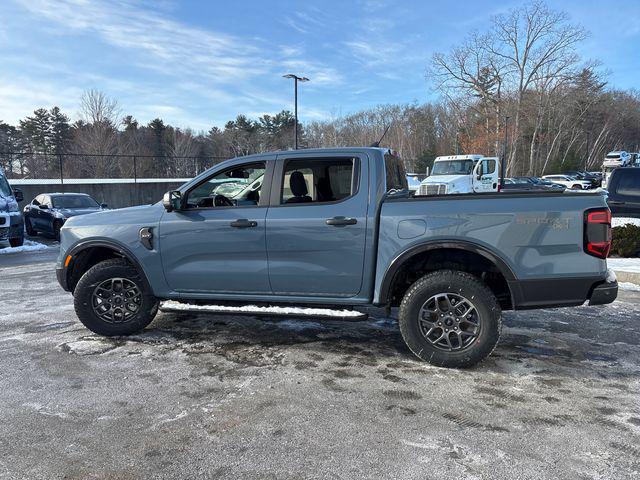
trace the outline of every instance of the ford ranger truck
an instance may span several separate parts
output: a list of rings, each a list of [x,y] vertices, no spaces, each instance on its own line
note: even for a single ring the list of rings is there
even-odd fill
[[[87,328],[100,335],[115,336],[137,333],[154,320],[160,301],[169,299],[186,302],[351,307],[398,307],[399,329],[406,344],[416,356],[437,366],[470,367],[489,355],[499,340],[502,310],[606,304],[617,298],[617,283],[607,273],[606,259],[611,243],[611,216],[604,199],[600,194],[555,193],[491,193],[413,197],[408,190],[402,161],[390,150],[378,148],[339,148],[275,152],[231,159],[213,167],[167,195],[156,204],[102,212],[69,219],[62,228],[57,278],[64,289],[73,293],[76,315]]]

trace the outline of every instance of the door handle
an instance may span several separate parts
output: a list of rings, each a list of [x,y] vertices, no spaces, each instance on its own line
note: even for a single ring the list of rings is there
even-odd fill
[[[619,205],[624,205],[627,203],[623,201],[609,201],[608,203],[612,205],[621,206]]]
[[[231,227],[238,228],[250,228],[258,226],[256,221],[251,221],[247,219],[237,219],[239,220],[232,221],[230,224]]]
[[[326,224],[328,225],[335,226],[339,226],[352,225],[357,224],[357,219],[353,218],[343,217],[334,217],[326,220]]]

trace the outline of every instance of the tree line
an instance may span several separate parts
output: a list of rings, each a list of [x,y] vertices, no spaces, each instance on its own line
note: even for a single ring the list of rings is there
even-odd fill
[[[440,94],[438,99],[421,104],[381,105],[345,116],[298,125],[301,147],[367,146],[378,140],[389,127],[381,145],[395,148],[404,159],[409,170],[424,172],[436,156],[460,153],[478,153],[506,158],[508,175],[539,175],[577,169],[599,169],[606,152],[617,149],[637,151],[640,137],[640,95],[636,92],[610,89],[597,61],[580,59],[577,51],[588,34],[581,26],[572,24],[566,13],[550,9],[544,2],[535,0],[505,14],[493,16],[487,31],[473,33],[448,51],[435,53],[428,66],[427,79]],[[137,176],[189,176],[225,158],[292,148],[295,117],[287,110],[253,119],[240,114],[221,128],[214,127],[205,133],[169,126],[159,117],[142,126],[132,115],[123,115],[117,102],[101,92],[93,90],[84,93],[80,103],[80,119],[74,122],[57,107],[38,109],[14,126],[0,121],[0,166],[17,176],[44,175],[59,168],[56,156],[74,153],[74,162],[65,162],[66,173],[75,177],[131,176],[131,161],[116,161],[112,155],[137,156]],[[24,152],[16,156],[6,152]]]

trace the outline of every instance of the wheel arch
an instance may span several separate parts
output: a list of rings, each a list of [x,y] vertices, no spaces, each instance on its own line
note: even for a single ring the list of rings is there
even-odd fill
[[[379,304],[383,305],[394,304],[394,292],[401,275],[413,261],[419,259],[428,261],[433,258],[446,253],[453,253],[460,252],[459,258],[484,260],[478,265],[482,267],[491,266],[496,270],[492,272],[500,275],[501,279],[496,279],[501,283],[493,285],[492,291],[503,294],[509,298],[501,298],[500,302],[503,309],[513,308],[514,302],[513,293],[509,284],[517,279],[514,272],[504,259],[500,255],[486,247],[470,241],[431,241],[415,245],[407,249],[395,257],[386,270],[380,285]],[[465,268],[464,264],[459,264],[461,271],[466,271],[470,273],[474,273],[472,268]],[[425,274],[432,270],[427,269],[419,273]],[[496,292],[496,286],[502,291]],[[446,268],[450,268],[447,263]]]
[[[73,292],[82,275],[93,266],[102,261],[112,258],[123,258],[129,262],[138,272],[141,276],[145,284],[145,288],[152,292],[151,285],[144,269],[133,253],[125,246],[113,240],[100,239],[96,240],[81,241],[69,249],[65,257],[71,256],[71,260],[66,268],[64,273],[66,277],[67,284],[69,291]]]

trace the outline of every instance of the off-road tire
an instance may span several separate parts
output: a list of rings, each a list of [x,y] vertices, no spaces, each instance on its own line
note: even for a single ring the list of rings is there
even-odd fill
[[[496,298],[488,287],[476,277],[468,273],[454,270],[440,270],[424,276],[415,282],[405,293],[399,309],[399,324],[402,336],[409,349],[419,358],[437,366],[456,368],[470,367],[480,362],[490,355],[499,340],[501,329],[501,309]],[[461,350],[444,351],[435,347],[421,332],[419,316],[421,309],[430,297],[443,293],[450,293],[464,297],[472,302],[478,314],[481,331],[471,345]]]
[[[35,230],[34,230],[30,219],[29,218],[25,218],[25,227],[27,235],[32,236],[37,236],[38,234],[39,233]]]
[[[134,266],[124,259],[119,258],[102,261],[89,269],[80,279],[74,290],[74,308],[79,319],[89,330],[100,335],[109,336],[115,336],[128,335],[140,332],[153,320],[158,310],[158,299],[153,296],[146,282]],[[92,304],[96,288],[104,282],[114,278],[123,278],[135,283],[141,293],[141,301],[138,310],[126,321],[115,323],[108,323],[96,313]]]

